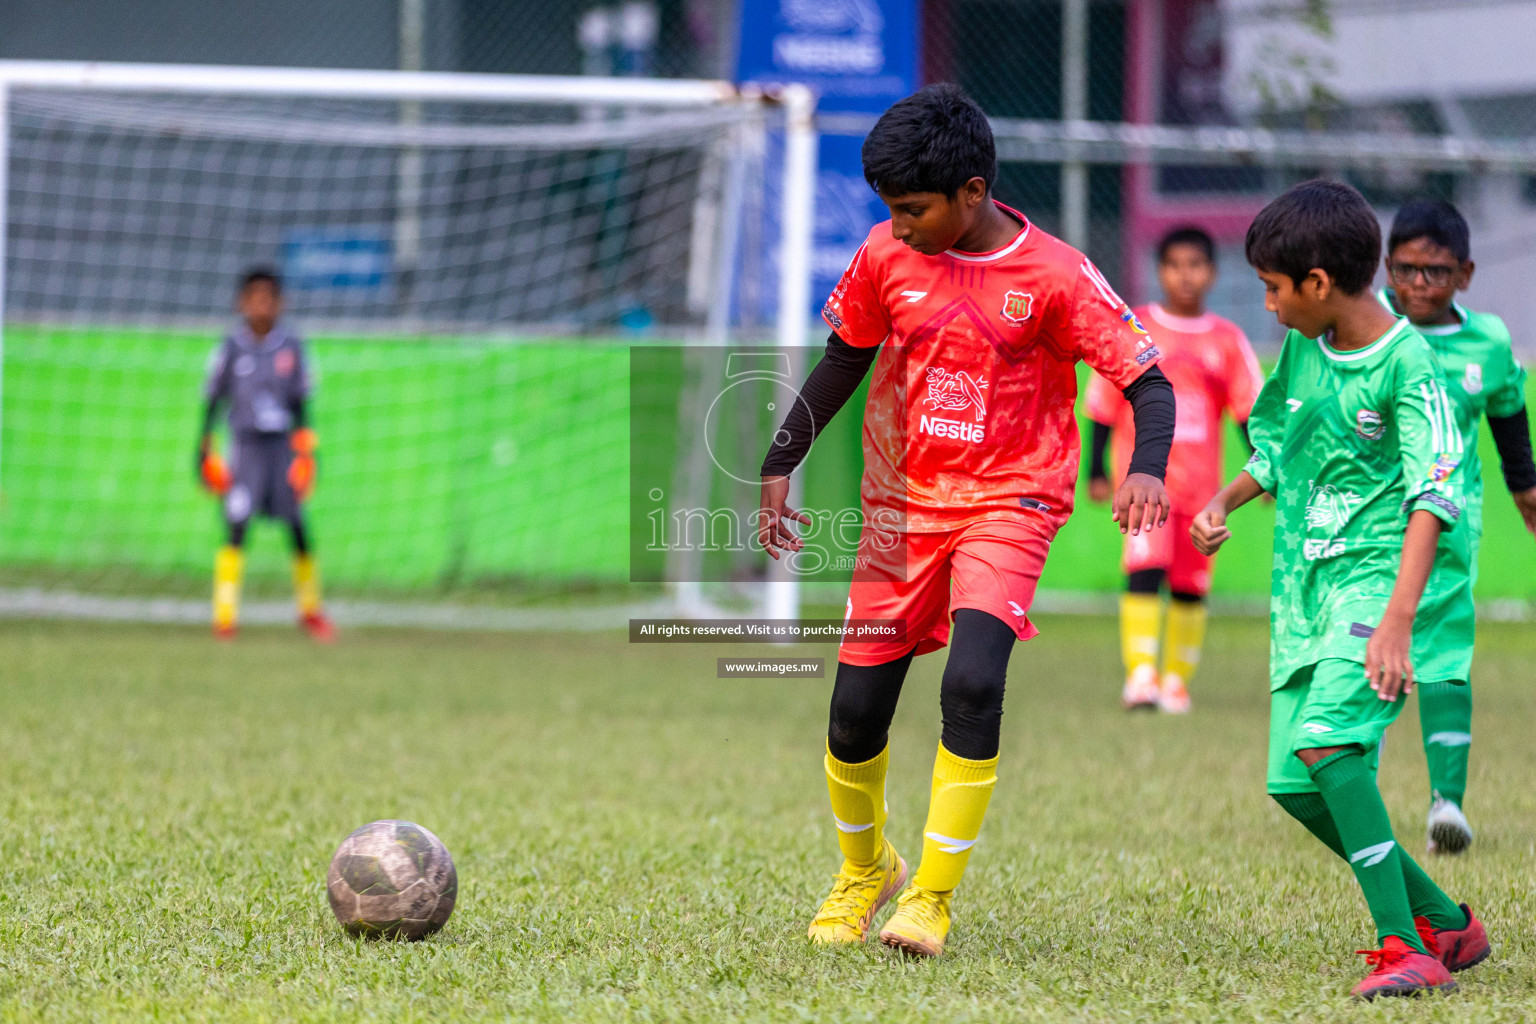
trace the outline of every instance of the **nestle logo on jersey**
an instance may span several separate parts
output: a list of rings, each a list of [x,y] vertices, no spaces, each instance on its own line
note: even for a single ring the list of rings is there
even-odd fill
[[[923,414],[920,419],[920,432],[937,437],[962,440],[971,443],[981,443],[984,439],[984,425],[933,417]]]
[[[1306,560],[1317,560],[1335,557],[1344,554],[1345,544],[1343,540],[1319,540],[1309,539],[1304,542],[1303,549],[1303,555]]]
[[[981,392],[989,386],[985,377],[974,378],[965,370],[951,371],[935,366],[926,368],[927,393],[922,401],[936,411],[959,412],[972,411],[975,422],[952,420],[924,414],[920,417],[919,432],[933,436],[961,440],[971,443],[980,443],[984,438],[983,422],[986,413],[985,400]]]

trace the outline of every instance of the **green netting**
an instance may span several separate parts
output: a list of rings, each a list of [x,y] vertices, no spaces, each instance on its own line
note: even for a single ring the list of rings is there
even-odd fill
[[[312,409],[322,442],[321,478],[307,512],[332,586],[361,591],[407,591],[549,582],[622,581],[627,573],[627,348],[621,344],[320,336],[310,340],[321,383]],[[3,423],[0,427],[0,567],[8,579],[64,579],[107,589],[180,589],[180,579],[202,587],[221,532],[217,504],[195,484],[194,463],[202,369],[215,340],[205,333],[12,327],[6,335]],[[284,531],[271,524],[254,529],[251,578],[281,576],[286,564]]]

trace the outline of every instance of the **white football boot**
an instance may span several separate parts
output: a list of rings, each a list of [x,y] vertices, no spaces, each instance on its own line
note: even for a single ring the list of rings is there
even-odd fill
[[[1161,678],[1157,704],[1162,712],[1173,714],[1187,714],[1191,708],[1191,700],[1183,679],[1177,674],[1165,672]]]
[[[1136,667],[1126,678],[1122,693],[1122,707],[1128,710],[1156,709],[1160,698],[1160,687],[1158,673],[1156,667],[1150,664],[1143,664]]]
[[[1456,803],[1437,796],[1432,803],[1427,822],[1427,849],[1431,853],[1459,854],[1472,844],[1473,832],[1463,812]]]

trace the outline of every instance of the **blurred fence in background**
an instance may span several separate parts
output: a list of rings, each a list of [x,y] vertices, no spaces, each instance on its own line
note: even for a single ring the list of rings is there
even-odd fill
[[[1519,320],[1536,317],[1536,298],[1523,283],[1536,269],[1536,175],[1515,151],[1536,131],[1536,72],[1525,58],[1521,32],[1536,29],[1536,0],[1451,5],[1435,0],[1396,5],[1356,0],[903,0],[914,7],[921,81],[957,81],[999,122],[1003,143],[999,194],[1090,253],[1133,301],[1151,297],[1148,252],[1162,231],[1186,222],[1204,225],[1216,236],[1230,268],[1239,269],[1241,232],[1260,200],[1305,173],[1338,173],[1362,188],[1388,217],[1399,200],[1422,195],[1449,198],[1467,207],[1480,271],[1471,299]],[[520,73],[730,78],[736,66],[741,0],[271,0],[257,8],[240,0],[80,0],[69,19],[42,3],[12,3],[0,41],[0,58],[120,60]],[[881,0],[778,0],[778,18],[799,23],[878,22],[886,15]],[[1168,136],[1149,149],[1117,128],[1049,127],[1061,121],[1115,125],[1333,133],[1298,147],[1300,136]],[[1269,333],[1255,299],[1229,274],[1216,303],[1253,331],[1261,346]],[[868,124],[834,117],[822,125],[830,133],[860,133]],[[826,195],[822,217],[834,217],[840,196]]]

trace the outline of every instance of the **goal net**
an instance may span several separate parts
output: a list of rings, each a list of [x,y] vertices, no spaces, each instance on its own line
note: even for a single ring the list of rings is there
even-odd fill
[[[768,279],[763,238],[766,144],[778,107],[716,83],[113,66],[0,65],[4,343],[0,449],[0,587],[12,602],[158,597],[201,610],[223,528],[218,503],[197,486],[194,468],[205,367],[222,334],[233,326],[236,284],[246,268],[267,263],[282,272],[289,320],[306,339],[318,374],[310,415],[321,439],[319,480],[306,514],[331,595],[395,606],[435,602],[588,606],[666,593],[630,585],[630,352],[635,346],[702,345],[773,335],[773,301],[736,284]],[[288,570],[286,529],[256,522],[247,545],[247,594],[284,597]],[[678,379],[670,403],[687,405]]]

